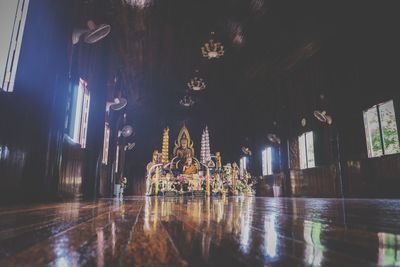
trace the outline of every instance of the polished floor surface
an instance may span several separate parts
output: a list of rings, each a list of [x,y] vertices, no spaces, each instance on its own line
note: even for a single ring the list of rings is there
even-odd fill
[[[133,197],[122,200],[104,199],[93,202],[78,202],[36,205],[7,208],[0,208],[0,266],[203,266],[400,266],[400,200],[360,200],[281,198],[253,198],[241,197],[204,199],[200,198],[175,198]]]

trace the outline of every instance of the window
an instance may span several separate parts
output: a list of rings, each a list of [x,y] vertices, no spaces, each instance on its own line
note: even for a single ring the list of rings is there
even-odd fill
[[[75,143],[79,143],[83,149],[86,147],[86,143],[88,122],[90,103],[90,93],[87,88],[87,84],[84,80],[80,79],[79,85],[74,87],[71,93],[71,98],[68,105],[69,111],[69,115],[67,119],[67,131],[69,136]]]
[[[110,129],[109,125],[106,121],[105,126],[104,135],[103,152],[102,163],[106,165],[108,164],[108,159],[109,147]]]
[[[262,172],[263,176],[270,175],[272,175],[273,174],[272,169],[272,149],[270,146],[262,151]]]
[[[247,170],[247,159],[246,157],[242,157],[240,160],[240,175],[243,176],[245,170]]]
[[[9,148],[5,145],[0,145],[0,160],[4,160],[8,159],[10,153]]]
[[[377,105],[363,112],[367,146],[368,154],[369,158],[398,153],[400,153],[400,149],[398,133],[395,113],[393,101],[391,99],[390,101]]]
[[[399,266],[400,262],[400,236],[398,235],[393,234],[389,233],[378,233],[379,242],[378,263],[379,266]]]
[[[315,167],[314,145],[314,139],[313,132],[309,132],[302,134],[299,138],[299,144],[300,168],[303,169],[311,168]]]
[[[118,173],[119,169],[119,153],[120,149],[118,144],[116,147],[116,153],[115,168],[115,173]]]
[[[16,73],[18,63],[22,40],[29,3],[29,0],[1,0],[0,17],[1,17],[0,32],[0,90],[7,92],[12,92],[14,88],[15,75]]]

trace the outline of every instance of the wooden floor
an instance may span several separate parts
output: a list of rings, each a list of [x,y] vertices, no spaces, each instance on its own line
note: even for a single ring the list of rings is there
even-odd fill
[[[0,208],[0,266],[231,266],[400,266],[400,200],[356,200],[281,198],[257,198],[235,197],[225,199],[133,197],[122,200],[101,199],[96,202],[79,202]]]

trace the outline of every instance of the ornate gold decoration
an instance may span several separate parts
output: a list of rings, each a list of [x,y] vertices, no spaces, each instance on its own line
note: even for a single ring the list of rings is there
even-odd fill
[[[165,128],[163,132],[162,150],[162,163],[165,164],[169,162],[169,128]]]
[[[222,161],[221,154],[220,152],[216,152],[215,156],[216,162],[216,169],[218,170],[222,169]]]
[[[224,49],[223,45],[219,42],[215,42],[213,38],[214,34],[214,32],[211,32],[211,39],[202,46],[201,49],[203,57],[210,59],[213,59],[222,57],[224,54]]]
[[[193,141],[191,140],[189,132],[185,125],[183,126],[180,131],[177,139],[175,142],[175,146],[173,152],[174,156],[184,156],[186,155],[181,155],[182,153],[186,154],[188,150],[189,152],[190,150],[191,154],[190,156],[194,156],[194,154]],[[186,142],[186,144],[182,145],[182,144]],[[185,141],[181,142],[183,141],[181,140],[187,140]]]

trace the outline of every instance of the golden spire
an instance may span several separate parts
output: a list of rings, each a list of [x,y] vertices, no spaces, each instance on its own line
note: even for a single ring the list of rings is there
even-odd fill
[[[162,163],[165,164],[169,162],[169,128],[165,128],[163,132],[162,149]]]

